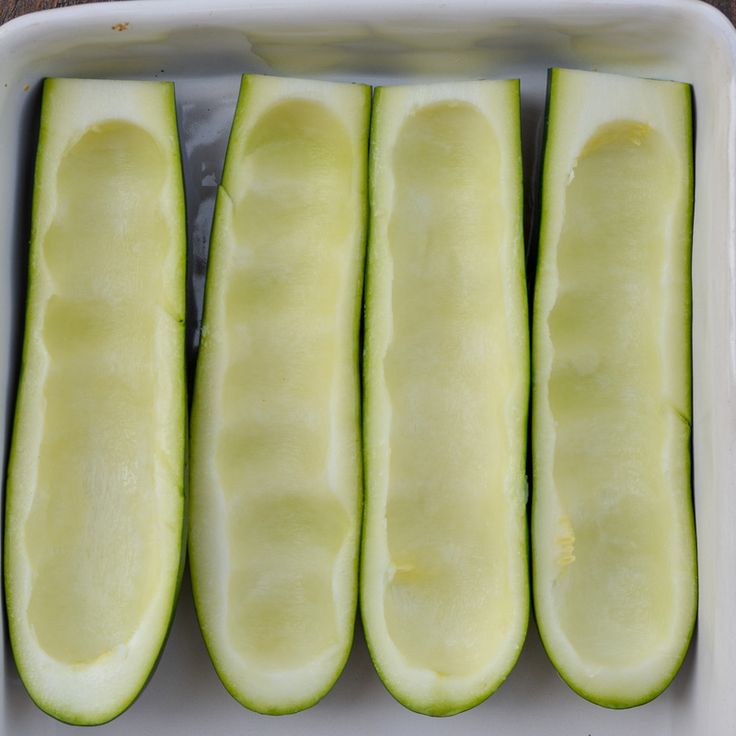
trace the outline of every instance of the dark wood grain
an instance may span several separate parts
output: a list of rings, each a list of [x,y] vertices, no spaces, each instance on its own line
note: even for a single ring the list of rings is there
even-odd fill
[[[0,0],[0,24],[20,15],[38,10],[81,4],[92,0]],[[732,23],[736,24],[736,0],[708,0],[709,3],[719,9],[730,19]]]
[[[736,25],[736,0],[708,0],[708,2],[716,7],[722,12]]]
[[[0,24],[18,16],[35,11],[80,4],[87,2],[91,2],[93,0],[0,0]]]

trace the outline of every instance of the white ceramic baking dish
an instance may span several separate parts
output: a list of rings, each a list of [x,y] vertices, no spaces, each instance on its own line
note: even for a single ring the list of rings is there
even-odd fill
[[[193,0],[164,0],[81,6],[25,16],[0,28],[0,411],[0,443],[6,460],[22,326],[29,215],[29,194],[41,80],[47,76],[175,79],[186,178],[191,249],[191,318],[194,326],[199,312],[212,206],[241,72],[247,71],[383,83],[388,81],[521,77],[528,201],[532,196],[547,67],[555,65],[677,79],[694,85],[697,123],[695,228],[693,262],[694,318],[694,465],[700,580],[700,608],[697,632],[684,666],[670,688],[652,703],[630,711],[608,711],[582,700],[564,685],[545,656],[533,624],[518,665],[500,690],[484,704],[451,719],[431,719],[408,712],[389,697],[374,672],[359,630],[349,665],[332,692],[313,709],[293,716],[264,717],[246,711],[230,698],[216,677],[198,631],[186,577],[172,633],[158,670],[139,700],[117,720],[96,730],[99,734],[229,736],[233,734],[497,734],[505,736],[732,736],[736,731],[736,191],[736,31],[713,7],[690,0],[601,1],[577,0],[402,0]],[[0,637],[0,736],[60,734],[74,730],[47,717],[30,702],[19,679],[5,637]]]

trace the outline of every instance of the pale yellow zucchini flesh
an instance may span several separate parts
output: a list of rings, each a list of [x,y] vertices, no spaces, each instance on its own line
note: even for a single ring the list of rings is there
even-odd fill
[[[370,90],[365,86],[250,76],[243,79],[216,208],[209,259],[204,320],[196,377],[192,425],[191,569],[198,616],[212,660],[228,691],[244,705],[265,713],[293,712],[312,705],[329,690],[345,664],[353,637],[357,592],[357,563],[361,501],[358,339],[365,234],[366,168]]]
[[[471,707],[495,690],[513,667],[524,640],[528,616],[525,461],[529,362],[522,226],[522,195],[518,81],[504,81],[380,88],[375,92],[371,144],[371,219],[365,306],[364,441],[366,496],[361,578],[361,615],[374,663],[390,692],[407,707],[427,714],[446,715]]]
[[[560,673],[575,690],[596,703],[624,708],[646,702],[663,690],[674,676],[687,649],[696,613],[696,577],[690,458],[691,426],[690,264],[693,193],[691,97],[689,85],[567,70],[552,70],[542,191],[542,214],[533,327],[533,435],[534,483],[532,531],[535,610],[545,647]]]
[[[19,672],[32,698],[49,714],[74,724],[96,724],[113,718],[132,702],[151,675],[167,633],[176,599],[182,561],[186,419],[184,345],[184,287],[186,248],[183,192],[172,84],[55,79],[45,82],[35,182],[24,349],[8,476],[5,539],[5,578],[10,638]]]

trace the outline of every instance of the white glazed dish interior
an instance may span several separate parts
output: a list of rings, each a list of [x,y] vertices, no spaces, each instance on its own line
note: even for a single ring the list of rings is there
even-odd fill
[[[232,0],[165,0],[84,6],[27,16],[0,28],[0,223],[0,344],[5,353],[0,365],[0,441],[7,457],[22,324],[31,177],[41,79],[48,76],[174,79],[187,192],[191,273],[190,331],[195,341],[212,209],[241,73],[245,71],[379,83],[466,78],[521,78],[527,209],[532,205],[547,66],[563,66],[674,79],[694,84],[697,126],[695,227],[693,260],[694,456],[700,587],[698,628],[682,669],[669,689],[652,703],[627,711],[611,711],[589,704],[567,688],[545,656],[533,623],[517,666],[496,694],[475,709],[450,719],[430,719],[407,711],[387,694],[374,671],[359,629],[348,666],[330,695],[309,711],[280,718],[260,716],[243,709],[227,693],[213,672],[198,630],[186,576],[170,639],[156,673],[138,701],[121,717],[96,731],[101,734],[161,734],[225,736],[235,733],[282,734],[459,734],[641,736],[727,735],[736,732],[736,478],[736,215],[736,33],[727,20],[711,7],[690,0],[590,3],[585,0],[514,0],[493,4],[485,0],[417,0],[340,3],[330,0],[256,0],[248,4]],[[0,640],[0,736],[60,734],[76,730],[42,714],[25,694],[4,635]]]

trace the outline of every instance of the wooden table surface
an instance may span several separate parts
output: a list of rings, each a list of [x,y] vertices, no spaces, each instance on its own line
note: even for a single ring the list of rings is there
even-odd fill
[[[91,1],[89,0],[0,0],[0,25],[10,19],[19,15],[37,10],[78,4]],[[719,9],[736,25],[736,0],[707,0],[713,5]]]

